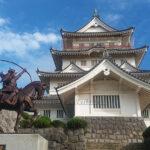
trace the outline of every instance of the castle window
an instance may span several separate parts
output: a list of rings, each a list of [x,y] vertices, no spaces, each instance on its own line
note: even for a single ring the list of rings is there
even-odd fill
[[[142,116],[145,118],[150,118],[150,109],[146,109],[142,112]]]
[[[64,113],[63,110],[57,110],[57,118],[63,118],[64,117]]]
[[[121,42],[114,42],[114,45],[119,46],[121,46]]]
[[[81,60],[81,66],[86,66],[86,60]]]
[[[51,114],[51,110],[44,110],[44,116],[46,116],[50,118]]]
[[[73,47],[79,47],[79,43],[75,43],[74,42]]]
[[[106,46],[109,46],[109,43],[107,42],[106,41],[104,45]]]
[[[73,59],[69,62],[72,63],[76,64],[76,60],[74,59]]]
[[[94,95],[93,98],[93,106],[94,108],[107,109],[119,109],[120,107],[120,102],[119,95]]]
[[[85,47],[89,47],[90,44],[89,43],[85,43],[84,45]]]
[[[99,60],[91,60],[91,65],[94,66],[97,64],[98,64]]]

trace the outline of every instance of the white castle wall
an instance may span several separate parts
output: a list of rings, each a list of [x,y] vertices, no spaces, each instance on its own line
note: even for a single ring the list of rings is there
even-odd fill
[[[86,59],[88,58],[84,59],[77,59],[73,61],[75,61],[77,66],[78,66],[84,70],[88,70],[92,68],[93,67],[92,62],[92,60],[100,60],[99,56],[98,58],[94,58]],[[128,58],[130,57],[126,58],[123,58],[127,60],[127,62],[134,66],[136,66],[135,62],[135,58],[133,57]],[[73,60],[64,59],[62,65],[62,69],[66,68],[66,67],[71,63],[69,62]],[[121,58],[116,58],[115,61],[116,64],[121,65]],[[82,60],[86,60],[86,66],[81,66],[81,62]]]
[[[56,87],[58,86],[58,81],[51,81],[50,84],[49,95],[56,95],[57,94],[55,88]]]
[[[96,81],[94,84],[94,81],[91,87],[90,84],[85,86],[80,89],[76,90],[75,103],[75,116],[118,116],[137,117],[137,116],[140,117],[141,115],[141,110],[140,110],[138,94],[135,92],[129,89],[124,87],[120,90],[119,89],[119,83],[115,81]],[[92,102],[93,98],[93,95],[119,95],[120,99],[120,103],[121,107],[120,109],[97,109],[93,108]]]
[[[57,118],[57,110],[61,110],[63,109],[59,107],[57,108],[51,108],[47,109],[50,110],[50,119],[53,120],[59,120],[63,121],[67,119],[66,118],[65,113],[63,117],[64,118]],[[44,110],[46,109],[41,109],[39,110],[38,111],[38,115],[40,115],[44,116]]]

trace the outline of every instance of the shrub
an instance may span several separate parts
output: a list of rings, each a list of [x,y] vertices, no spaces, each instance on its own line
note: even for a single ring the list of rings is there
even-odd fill
[[[44,116],[40,116],[33,122],[33,126],[36,128],[46,128],[51,126],[51,121],[49,117]]]
[[[33,123],[32,118],[28,113],[23,112],[22,114],[22,118],[19,124],[21,128],[28,128],[32,126],[32,121]]]
[[[150,138],[150,126],[147,128],[146,129],[143,133],[143,138],[145,139]]]
[[[23,112],[22,114],[22,118],[26,120],[31,119],[31,116],[27,113]]]
[[[60,127],[65,128],[66,126],[67,125],[63,122],[59,120],[54,120],[52,123],[53,126],[57,128]]]
[[[71,119],[67,122],[67,128],[69,129],[73,129],[74,130],[82,128],[85,129],[87,126],[87,122],[84,120],[80,118],[76,117],[75,117]]]
[[[24,119],[19,122],[21,123],[19,123],[21,128],[27,128],[31,127],[31,123],[30,120],[26,120]]]
[[[147,128],[146,129],[143,133],[144,143],[144,149],[146,150],[150,149],[150,126]]]

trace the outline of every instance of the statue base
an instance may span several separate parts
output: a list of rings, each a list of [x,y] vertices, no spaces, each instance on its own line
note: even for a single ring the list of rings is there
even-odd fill
[[[0,134],[0,148],[3,150],[7,149],[8,150],[48,150],[48,141],[38,134]]]
[[[14,128],[16,121],[17,117],[17,113],[14,111],[5,110],[1,110],[0,113],[0,133],[14,133],[15,131],[14,132]]]

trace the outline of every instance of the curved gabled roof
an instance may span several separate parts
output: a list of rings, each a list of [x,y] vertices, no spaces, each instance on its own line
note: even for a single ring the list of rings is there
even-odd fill
[[[63,51],[52,49],[51,50],[52,55],[66,56],[70,56],[68,55],[72,56],[85,55],[89,55],[94,52],[99,53],[103,53],[106,49],[109,53],[110,54],[130,54],[137,53],[135,54],[147,51],[148,46],[142,46],[144,47],[134,48],[113,48],[97,47],[93,47],[88,49],[74,50],[63,50]]]
[[[47,72],[38,70],[37,73],[40,78],[47,78],[51,79],[55,78],[59,79],[66,78],[74,78],[72,79],[77,78],[78,78],[82,76],[86,73],[86,71],[84,72],[80,72],[72,73],[66,72],[62,73],[61,71],[51,72]]]
[[[70,66],[72,70],[73,68],[73,72],[72,73],[81,73],[85,72],[85,71],[74,63],[73,62],[69,62],[71,63],[60,72],[63,73],[67,73],[67,72],[70,73],[72,72],[69,72],[68,72],[68,68],[69,70],[70,71]]]
[[[106,66],[106,69],[110,69],[110,71],[111,71],[125,80],[131,83],[136,86],[147,90],[150,91],[150,86],[149,82],[148,82],[145,80],[139,77],[135,76],[132,74],[119,67],[119,66],[111,61],[112,60],[107,59],[103,59],[100,63],[90,70],[88,73],[84,75],[80,78],[76,80],[75,81],[63,86],[59,88],[57,88],[58,93],[61,94],[73,89],[78,86],[83,84],[91,79],[95,77],[103,71]]]
[[[143,47],[132,49],[134,48],[107,48],[107,49],[103,47],[94,47],[89,49],[83,50],[66,50],[62,51],[51,49],[51,53],[55,63],[56,69],[56,70],[60,70],[61,69],[62,59],[64,57],[83,57],[81,56],[87,57],[92,56],[90,55],[95,54],[95,56],[99,56],[96,54],[102,54],[106,49],[109,54],[109,55],[113,56],[116,55],[114,56],[121,55],[128,55],[133,54],[137,57],[136,60],[137,66],[139,65],[144,55],[148,48],[148,46],[143,46]]]
[[[61,29],[61,32],[60,30],[62,37],[88,37],[91,36],[89,37],[93,36],[95,37],[96,36],[101,36],[99,37],[104,36],[117,36],[129,34],[130,35],[133,33],[134,29],[134,27],[132,27],[122,30],[113,31],[105,32],[69,32]]]
[[[91,20],[82,27],[75,32],[83,32],[87,30],[89,28],[95,25],[96,22],[96,27],[100,27],[107,31],[116,31],[118,30],[114,28],[107,24],[103,21],[100,19],[99,15],[94,15]]]
[[[120,68],[122,68],[131,72],[134,72],[132,71],[136,72],[140,72],[139,68],[137,68],[128,62],[127,60],[123,59],[122,61],[122,65],[121,63]]]

